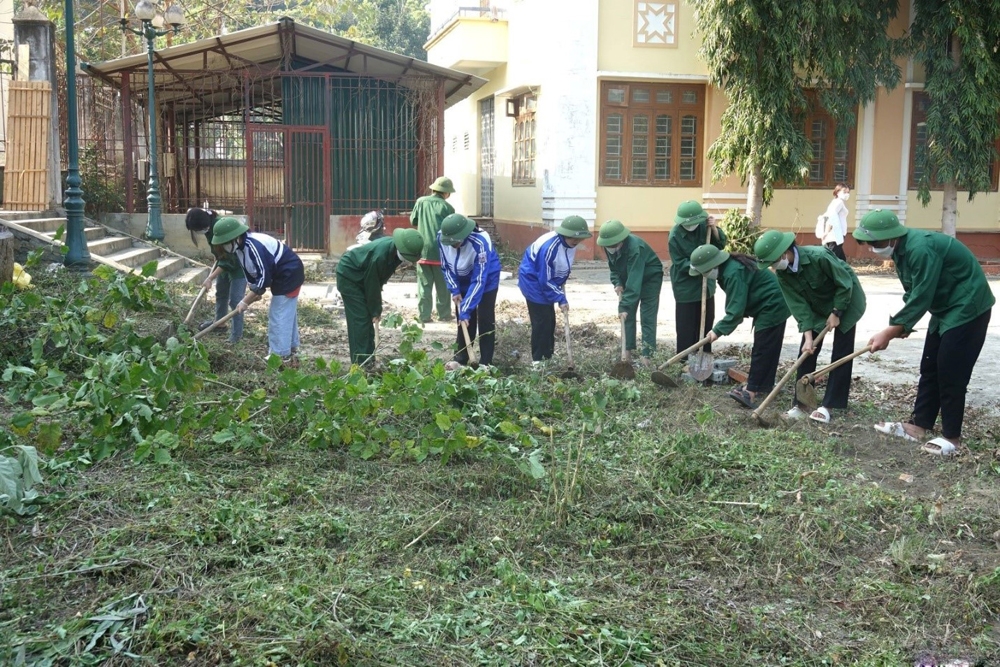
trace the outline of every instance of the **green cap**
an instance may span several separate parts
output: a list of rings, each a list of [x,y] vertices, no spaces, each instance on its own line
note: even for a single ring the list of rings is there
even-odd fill
[[[615,245],[623,241],[629,236],[630,230],[624,226],[622,222],[618,220],[609,220],[601,226],[598,238],[596,242],[598,246],[606,247]]]
[[[781,232],[777,230],[769,230],[762,235],[754,244],[754,253],[758,261],[758,266],[762,268],[766,268],[778,260],[791,246],[795,239],[795,234],[790,232]]]
[[[216,222],[213,227],[212,242],[213,245],[221,245],[229,242],[249,231],[249,227],[233,217],[223,217]]]
[[[441,233],[440,242],[444,245],[452,245],[464,241],[471,233],[475,227],[475,222],[461,214],[453,213],[444,218],[441,228]]]
[[[423,240],[418,231],[412,228],[401,228],[394,231],[392,237],[397,250],[402,257],[410,262],[415,262],[420,259],[423,248]]]
[[[706,244],[700,246],[694,250],[690,257],[690,263],[689,274],[692,276],[700,276],[719,266],[729,258],[730,254],[726,251],[722,250],[711,244]]]
[[[693,200],[689,200],[681,203],[678,207],[675,219],[675,224],[688,225],[699,224],[704,221],[709,217],[699,202]]]
[[[866,214],[851,235],[858,241],[868,243],[875,241],[888,240],[906,235],[908,230],[900,223],[896,214],[891,211],[880,209],[876,209]]]
[[[433,191],[448,193],[454,193],[455,190],[451,179],[443,176],[436,178],[433,184],[431,184],[429,189]]]
[[[554,231],[560,235],[572,238],[590,238],[591,234],[588,224],[581,216],[572,215],[565,218]]]

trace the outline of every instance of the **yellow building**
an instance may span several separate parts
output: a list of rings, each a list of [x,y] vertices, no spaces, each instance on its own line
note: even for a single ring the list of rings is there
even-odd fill
[[[467,8],[468,0],[431,0],[432,33],[426,45],[429,62],[481,76],[490,82],[445,113],[445,170],[458,188],[452,200],[459,212],[493,219],[502,241],[519,250],[548,228],[570,213],[584,216],[596,231],[602,221],[617,218],[647,239],[664,258],[675,207],[684,200],[697,199],[713,214],[745,205],[746,189],[733,177],[713,183],[706,151],[719,134],[726,98],[721,90],[710,85],[705,64],[699,59],[693,7],[678,0],[480,0],[481,7]],[[771,205],[764,209],[762,226],[799,232],[806,243],[817,243],[812,231],[817,217],[826,210],[836,182],[851,185],[849,228],[871,208],[892,208],[909,227],[940,229],[941,193],[925,208],[917,201],[913,160],[919,142],[927,140],[922,128],[926,105],[920,68],[905,62],[902,83],[891,92],[881,91],[876,101],[859,110],[858,122],[846,142],[837,144],[834,121],[822,112],[807,116],[804,127],[814,147],[808,186],[776,189]],[[995,167],[991,192],[979,194],[971,203],[959,192],[958,225],[960,238],[980,256],[1000,257],[1000,200]],[[903,2],[892,31],[901,35],[909,23],[910,3]],[[577,257],[593,256],[593,243],[583,246]]]

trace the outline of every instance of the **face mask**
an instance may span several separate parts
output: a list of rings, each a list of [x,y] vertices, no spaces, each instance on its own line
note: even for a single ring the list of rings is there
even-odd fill
[[[691,224],[682,224],[682,227],[689,232],[697,229],[700,223],[695,223]]]
[[[710,280],[716,280],[718,277],[719,269],[717,267],[712,269],[704,275]]]
[[[223,250],[228,253],[234,253],[237,247],[237,244],[234,240],[223,245]]]
[[[841,200],[845,201],[849,200],[850,196],[850,194],[845,192],[842,192],[838,195]]]
[[[397,255],[401,262],[403,266],[407,266],[411,264],[413,264],[398,252],[400,251],[397,250]]]
[[[789,262],[787,258],[783,258],[772,265],[775,270],[782,271],[787,270],[788,266],[789,266]]]
[[[877,248],[871,245],[871,251],[878,256],[884,259],[888,259],[891,257],[894,250],[894,245],[890,245],[882,248]]]
[[[613,246],[609,246],[605,248],[608,253],[612,255],[617,254],[621,248],[621,244],[620,243]]]

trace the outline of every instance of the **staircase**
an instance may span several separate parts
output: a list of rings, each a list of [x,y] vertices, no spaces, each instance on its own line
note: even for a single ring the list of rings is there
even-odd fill
[[[124,235],[112,229],[86,219],[84,233],[92,262],[109,266],[123,272],[131,272],[154,260],[158,260],[156,279],[182,284],[199,284],[209,275],[210,267],[158,246]],[[55,235],[60,227],[65,228],[67,221],[65,217],[55,217],[42,212],[14,212],[0,211],[0,227],[5,227],[16,235],[29,238],[36,242],[59,246],[63,246],[63,240],[55,241]]]

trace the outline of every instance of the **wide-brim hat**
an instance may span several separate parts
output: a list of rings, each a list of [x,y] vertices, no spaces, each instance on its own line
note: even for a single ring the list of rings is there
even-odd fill
[[[679,204],[675,217],[675,224],[688,225],[699,224],[708,219],[708,214],[704,210],[701,204],[694,200],[689,200]]]
[[[795,240],[795,234],[790,232],[783,232],[776,230],[769,230],[762,235],[754,244],[754,252],[760,268],[766,268],[778,260],[791,246]]]
[[[590,238],[591,234],[588,224],[585,219],[577,215],[572,215],[565,218],[554,231],[558,234],[566,237],[583,239],[584,238]]]
[[[249,227],[234,217],[228,216],[222,218],[215,222],[212,229],[212,245],[221,245],[229,242],[249,231]]]
[[[448,216],[442,221],[440,242],[444,245],[451,245],[463,242],[472,232],[475,228],[475,222],[467,217],[457,213],[453,213]]]
[[[402,257],[408,261],[414,263],[420,259],[423,249],[423,239],[418,231],[412,228],[400,228],[393,232],[392,238],[397,250]]]
[[[443,176],[438,178],[430,185],[429,189],[437,192],[454,193],[455,191],[452,180],[449,178]]]
[[[691,255],[690,260],[689,274],[692,276],[700,276],[723,264],[730,257],[730,253],[715,246],[710,244],[705,244],[695,249]]]
[[[876,241],[890,240],[907,234],[908,229],[899,222],[898,218],[894,212],[882,209],[876,209],[866,214],[851,235],[859,242],[869,243]]]
[[[616,245],[626,239],[630,235],[630,231],[620,220],[609,220],[602,225],[596,242],[598,246],[605,247]]]

